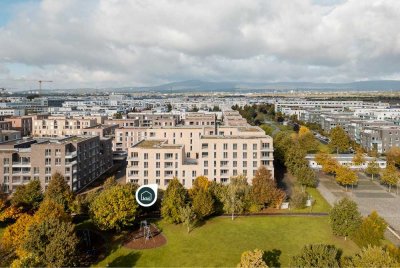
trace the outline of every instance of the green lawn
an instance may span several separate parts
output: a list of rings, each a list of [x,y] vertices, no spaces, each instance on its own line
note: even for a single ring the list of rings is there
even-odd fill
[[[239,217],[233,221],[229,218],[221,217],[213,218],[206,223],[189,234],[185,233],[185,228],[181,225],[174,225],[159,223],[168,241],[163,247],[138,251],[130,250],[123,247],[117,247],[113,252],[97,265],[102,266],[223,266],[236,266],[243,251],[258,248],[269,252],[271,258],[278,257],[281,266],[288,266],[291,255],[298,253],[302,246],[309,243],[323,243],[334,244],[343,249],[346,255],[354,254],[357,250],[357,246],[352,241],[332,236],[328,221],[328,217],[268,216],[260,217]]]
[[[306,189],[306,191],[312,198],[315,201],[311,209],[311,212],[324,212],[328,213],[330,211],[331,207],[330,205],[320,193],[316,188],[310,188],[310,187]],[[306,208],[304,209],[291,209],[290,211],[284,210],[280,210],[278,211],[283,213],[285,212],[304,213],[308,213],[310,212],[310,208]]]

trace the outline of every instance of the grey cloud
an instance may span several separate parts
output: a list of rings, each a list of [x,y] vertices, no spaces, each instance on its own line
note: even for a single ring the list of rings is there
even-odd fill
[[[400,2],[393,0],[352,0],[344,1],[322,0],[275,0],[271,1],[253,0],[224,1],[220,0],[186,1],[173,0],[143,1],[102,0],[94,1],[56,1],[44,0],[35,11],[28,5],[7,25],[0,29],[0,63],[21,63],[38,68],[26,76],[44,76],[56,80],[62,86],[141,85],[177,80],[194,79],[260,81],[296,81],[301,80],[339,82],[369,78],[374,79],[399,76],[400,35],[396,29],[400,22]]]

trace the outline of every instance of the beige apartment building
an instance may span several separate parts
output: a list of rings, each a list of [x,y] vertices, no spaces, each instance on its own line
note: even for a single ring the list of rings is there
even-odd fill
[[[186,113],[185,116],[184,121],[184,125],[189,126],[211,126],[216,124],[216,114],[212,113],[208,114],[204,113]]]
[[[19,185],[28,183],[32,179],[40,179],[43,189],[46,189],[52,175],[57,172],[61,173],[68,182],[74,192],[82,189],[113,166],[112,158],[111,139],[109,138],[73,136],[72,137],[53,139],[23,139],[6,142],[0,144],[0,184],[6,192],[12,192]]]
[[[13,129],[18,130],[20,131],[22,136],[30,136],[32,132],[33,126],[33,118],[30,116],[14,116],[5,119],[6,122],[10,122],[12,126]]]
[[[184,126],[142,129],[125,129],[122,137],[129,138],[127,145],[128,151],[126,181],[141,184],[157,183],[162,188],[166,188],[169,182],[173,177],[177,177],[186,188],[191,188],[194,180],[197,176],[203,175],[216,182],[228,183],[230,177],[241,174],[246,175],[250,184],[257,169],[262,165],[268,168],[274,176],[273,157],[273,147],[272,138],[266,134],[260,127],[245,126],[233,127],[228,126],[216,127]],[[123,133],[116,130],[116,139],[118,139],[118,133]]]
[[[79,135],[85,135],[105,137],[113,137],[115,130],[119,126],[116,124],[104,125],[98,124],[99,120],[101,121],[102,117],[72,117],[48,116],[50,117],[39,119],[33,119],[33,137],[59,137]]]

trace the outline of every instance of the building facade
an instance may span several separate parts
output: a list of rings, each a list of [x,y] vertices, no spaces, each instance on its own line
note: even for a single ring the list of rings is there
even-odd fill
[[[54,139],[27,139],[11,141],[0,144],[0,185],[2,185],[5,192],[13,192],[18,185],[26,184],[33,179],[41,180],[42,189],[46,189],[52,175],[57,172],[63,175],[73,191],[78,191],[82,189],[113,166],[112,158],[111,139],[106,139],[98,137],[83,137],[73,136],[73,137]]]

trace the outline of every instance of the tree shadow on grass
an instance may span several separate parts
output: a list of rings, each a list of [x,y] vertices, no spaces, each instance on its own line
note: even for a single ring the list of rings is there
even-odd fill
[[[268,266],[269,267],[280,267],[281,265],[280,261],[279,260],[280,257],[282,252],[280,251],[282,250],[274,249],[273,250],[267,251],[264,253],[263,258],[266,263]]]
[[[120,256],[118,257],[108,264],[108,267],[132,267],[136,265],[136,263],[142,254],[139,252],[131,252],[127,254],[122,256]]]

